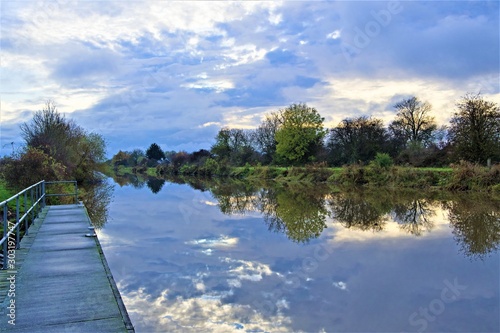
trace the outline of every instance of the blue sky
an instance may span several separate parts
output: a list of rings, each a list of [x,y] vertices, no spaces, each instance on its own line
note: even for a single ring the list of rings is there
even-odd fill
[[[403,98],[415,95],[433,105],[433,114],[440,124],[445,124],[454,112],[456,100],[468,92],[481,92],[487,99],[500,103],[499,72],[499,1],[493,1],[235,1],[103,1],[43,0],[39,1],[4,1],[0,2],[1,96],[1,155],[9,154],[13,147],[23,146],[18,124],[30,120],[32,112],[40,110],[47,99],[55,101],[58,109],[87,130],[102,134],[107,139],[109,156],[120,150],[145,149],[154,141],[166,150],[193,150],[210,148],[216,133],[223,126],[238,128],[256,128],[266,114],[300,101],[315,107],[325,119],[326,127],[333,127],[346,117],[375,116],[389,123],[395,116],[393,104]]]

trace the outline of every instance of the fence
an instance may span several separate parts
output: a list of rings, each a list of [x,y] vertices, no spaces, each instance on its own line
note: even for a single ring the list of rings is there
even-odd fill
[[[24,224],[24,235],[28,234],[28,229],[38,215],[41,210],[46,204],[46,199],[50,197],[70,196],[74,196],[75,200],[75,204],[78,203],[78,189],[76,181],[55,181],[47,182],[43,180],[28,187],[6,200],[0,203],[0,209],[2,210],[3,230],[3,236],[0,241],[0,245],[2,249],[0,256],[2,259],[2,269],[7,269],[8,252],[19,248],[21,233],[21,225]],[[74,192],[67,194],[62,193],[52,194],[46,192],[46,186],[56,184],[70,184],[71,182],[74,186]],[[15,213],[9,212],[9,203],[11,207],[16,206],[10,210],[15,210]],[[21,216],[21,209],[23,209],[23,213]]]

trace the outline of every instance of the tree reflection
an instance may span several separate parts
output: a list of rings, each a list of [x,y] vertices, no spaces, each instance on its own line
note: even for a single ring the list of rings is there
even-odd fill
[[[146,184],[153,194],[156,194],[160,192],[162,188],[165,183],[165,180],[163,179],[153,177],[149,177],[148,180]]]
[[[353,228],[366,231],[366,230],[379,231],[383,230],[388,217],[386,213],[390,213],[391,207],[386,205],[388,201],[382,199],[382,197],[368,196],[361,192],[352,192],[346,193],[333,194],[328,201],[332,213],[332,217],[347,228]]]
[[[393,216],[395,221],[399,223],[401,229],[415,236],[421,236],[424,231],[431,231],[434,225],[430,218],[435,215],[434,211],[431,207],[431,205],[428,201],[421,199],[414,199],[412,200],[400,203],[396,203],[393,209]]]
[[[94,227],[98,229],[102,228],[106,222],[108,218],[108,208],[111,201],[112,195],[114,191],[114,186],[104,181],[97,184],[89,185],[83,188],[83,190],[79,198],[85,206]]]
[[[114,174],[112,178],[120,187],[126,186],[130,185],[137,189],[143,188],[146,183],[146,179],[142,177],[139,175],[127,173],[123,175],[118,175]]]
[[[269,230],[277,232],[283,233],[291,240],[297,242],[306,242],[313,238],[317,238],[326,226],[326,218],[328,212],[325,206],[325,193],[316,189],[312,190],[307,190],[303,187],[296,188],[284,187],[275,187],[259,188],[251,185],[243,186],[237,183],[222,185],[217,185],[210,188],[213,196],[218,202],[219,207],[222,213],[227,214],[242,214],[249,211],[257,211],[263,214],[265,223],[268,225]]]
[[[292,241],[302,243],[318,237],[327,226],[326,219],[328,215],[346,228],[368,231],[382,231],[392,221],[398,223],[401,231],[416,236],[421,236],[433,229],[436,203],[441,202],[444,209],[448,210],[449,219],[455,238],[467,256],[482,257],[498,249],[500,242],[500,214],[498,202],[489,197],[458,197],[449,193],[430,193],[391,191],[360,191],[351,189],[347,191],[331,193],[330,189],[319,185],[311,186],[284,184],[264,184],[220,178],[211,179],[180,177],[166,179],[170,182],[189,185],[194,189],[202,191],[210,191],[221,212],[225,214],[244,214],[252,211],[261,213],[270,231],[283,233]],[[85,200],[93,221],[98,227],[103,225],[106,220],[107,208],[112,190],[103,184],[90,190]],[[130,184],[137,188],[144,187],[144,181],[133,174],[117,179],[124,182],[119,185]],[[146,185],[154,193],[158,193],[164,185],[165,179],[149,178]]]
[[[461,251],[468,256],[481,259],[494,252],[499,248],[500,238],[500,208],[497,202],[484,198],[475,198],[475,201],[468,198],[459,198],[458,200],[450,202],[445,205],[448,210],[448,214],[455,238],[461,247]]]
[[[213,197],[218,201],[218,205],[221,212],[228,215],[235,214],[243,214],[247,212],[255,210],[255,197],[257,190],[256,188],[250,185],[239,182],[228,182],[222,183],[214,182],[210,188]]]
[[[307,242],[311,239],[319,237],[324,228],[326,228],[326,218],[328,215],[328,211],[325,205],[325,194],[318,190],[317,188],[313,190],[304,188],[298,189],[292,189],[288,188],[275,191],[271,190],[265,191],[261,191],[260,210],[264,215],[264,219],[268,226],[269,230],[283,233],[291,240],[297,242]]]

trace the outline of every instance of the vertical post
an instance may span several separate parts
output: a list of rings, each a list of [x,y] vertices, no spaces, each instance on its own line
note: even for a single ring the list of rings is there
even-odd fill
[[[7,214],[8,208],[7,201],[3,207],[3,237],[7,236],[8,230],[8,225]],[[2,269],[7,269],[8,251],[8,240],[5,240],[3,244],[3,256],[4,254],[3,260],[3,264]]]
[[[34,202],[37,202],[38,200],[38,185],[34,187]],[[38,215],[38,204],[35,204],[34,207],[34,212],[36,218]]]
[[[31,215],[31,219],[33,222],[35,218],[34,215],[35,206],[34,203],[34,199],[33,186],[30,190],[31,206],[32,206]]]
[[[43,209],[46,205],[46,198],[45,194],[46,194],[45,182],[43,179],[41,186],[42,194],[43,198],[42,203],[42,207]]]
[[[20,248],[19,247],[20,239],[20,227],[18,223],[19,223],[20,217],[19,218],[20,212],[20,204],[19,195],[17,195],[16,198],[16,226],[17,224],[16,231],[16,249]]]
[[[25,227],[25,235],[29,234],[28,233],[29,225],[29,217],[26,213],[28,210],[27,192],[28,191],[25,191],[24,194],[24,203]]]
[[[75,198],[75,204],[78,204],[78,188],[77,181],[74,181]]]

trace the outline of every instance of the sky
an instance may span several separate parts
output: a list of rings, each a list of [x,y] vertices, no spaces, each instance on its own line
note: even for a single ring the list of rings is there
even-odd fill
[[[394,103],[413,95],[433,105],[432,113],[439,124],[446,124],[455,111],[455,103],[467,93],[481,93],[486,99],[500,104],[499,69],[499,1],[185,1],[85,1],[63,0],[19,1],[1,0],[0,5],[0,56],[1,66],[0,89],[0,155],[5,156],[24,145],[18,125],[30,120],[34,111],[42,109],[47,100],[53,100],[60,112],[88,131],[101,134],[106,139],[109,158],[119,150],[147,149],[153,142],[170,151],[209,149],[220,127],[255,129],[266,115],[295,103],[304,103],[315,108],[325,119],[325,127],[332,128],[345,118],[368,116],[380,118],[387,124],[395,118]]]

